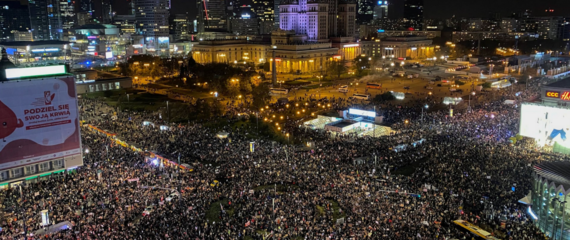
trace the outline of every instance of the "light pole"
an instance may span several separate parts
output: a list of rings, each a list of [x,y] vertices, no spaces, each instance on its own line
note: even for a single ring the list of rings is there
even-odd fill
[[[471,95],[473,95],[474,97],[475,93],[474,91],[470,94],[469,95],[469,107],[468,105],[469,109],[468,109],[470,113],[471,111],[471,105],[470,107]]]
[[[170,122],[170,118],[169,105],[169,101],[166,101],[167,111],[168,122]]]
[[[424,112],[424,107],[426,110],[426,112],[429,107],[426,103],[422,108],[422,112],[421,119],[423,123],[424,119],[423,121]]]
[[[272,84],[276,84],[276,78],[277,80],[276,73],[277,75],[276,68],[276,64],[275,53],[275,49],[278,47],[275,45],[273,45],[272,48],[273,49],[272,54],[273,61],[272,62]]]
[[[286,134],[288,141],[288,145],[290,143],[289,138],[289,133],[286,133]]]
[[[564,223],[565,225],[564,220],[565,214],[564,207],[566,202],[567,204],[567,201],[562,201],[558,198],[554,198],[553,201],[555,201],[559,202],[559,205],[562,209],[561,230],[561,234],[560,238],[561,240],[563,239]],[[554,218],[553,226],[552,239],[555,239],[556,232],[555,227],[556,223],[556,219]]]

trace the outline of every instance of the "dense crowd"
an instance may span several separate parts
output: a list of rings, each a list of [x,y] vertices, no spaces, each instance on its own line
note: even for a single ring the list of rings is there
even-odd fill
[[[480,102],[473,105],[473,110],[452,117],[445,111],[428,112],[420,119],[417,107],[384,106],[382,114],[398,133],[391,136],[350,138],[321,131],[308,131],[299,127],[299,120],[288,122],[282,127],[298,139],[313,139],[310,148],[278,143],[265,138],[253,139],[247,134],[257,130],[250,125],[235,129],[227,127],[228,138],[219,139],[214,132],[198,123],[183,125],[168,124],[157,114],[119,111],[97,100],[80,100],[82,117],[87,123],[116,134],[118,138],[141,149],[154,152],[189,165],[192,172],[155,163],[142,152],[136,152],[115,143],[108,137],[86,126],[82,126],[82,141],[85,151],[84,166],[71,172],[2,192],[3,206],[2,239],[24,239],[24,231],[30,239],[471,239],[472,235],[453,224],[453,220],[464,219],[484,227],[505,239],[545,239],[528,217],[523,206],[516,201],[529,193],[532,165],[539,161],[551,161],[555,156],[508,144],[508,138],[516,134],[518,121],[517,105],[502,105],[504,99],[528,99],[538,92],[539,78],[517,93],[500,92],[503,99],[492,102]],[[52,223],[70,221],[73,229],[34,234],[42,228],[39,211],[48,209]],[[334,109],[352,103],[347,99],[327,99]],[[272,112],[287,111],[286,103],[276,103],[271,106]],[[419,141],[423,142],[400,151],[394,151],[395,146]],[[409,165],[416,166],[412,174],[400,174],[396,172]],[[176,191],[181,195],[169,200],[169,196]],[[420,98],[416,105],[421,107],[425,99]],[[237,121],[236,117],[228,115],[229,121]],[[144,209],[152,209],[151,213],[143,215]],[[402,119],[411,119],[405,125]],[[249,147],[255,141],[254,151]],[[248,111],[235,108],[235,112]]]

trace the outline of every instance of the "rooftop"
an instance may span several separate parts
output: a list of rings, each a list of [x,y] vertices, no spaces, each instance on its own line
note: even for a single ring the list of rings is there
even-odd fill
[[[52,40],[47,40],[45,41],[26,41],[6,42],[0,42],[0,45],[5,46],[29,46],[50,45],[64,45],[70,43],[66,41]]]
[[[342,128],[349,126],[353,124],[354,124],[354,122],[344,121],[340,121],[336,123],[333,123],[330,125]]]
[[[539,164],[534,166],[534,169],[537,174],[549,180],[563,185],[566,190],[570,185],[570,162],[565,162],[559,161],[561,162],[543,162]]]
[[[570,78],[567,78],[563,79],[553,83],[545,85],[547,87],[564,88],[570,88]]]
[[[118,28],[114,25],[108,24],[85,24],[87,25],[83,25],[76,28],[74,29],[97,29],[114,28]]]

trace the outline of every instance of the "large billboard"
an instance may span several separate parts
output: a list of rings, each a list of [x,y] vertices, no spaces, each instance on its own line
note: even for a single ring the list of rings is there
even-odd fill
[[[0,84],[0,169],[14,168],[13,167],[68,157],[81,154],[80,132],[76,91],[73,77],[51,77],[42,79],[18,81],[17,80],[9,81]]]
[[[569,136],[570,132],[570,109],[566,109],[557,107],[553,107],[534,104],[523,103],[521,106],[520,133],[522,136],[534,138],[540,146],[553,146],[556,144],[566,147],[570,146],[570,140],[566,140]]]

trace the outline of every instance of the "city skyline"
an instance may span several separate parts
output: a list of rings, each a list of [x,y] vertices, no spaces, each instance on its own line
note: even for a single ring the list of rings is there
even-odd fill
[[[487,17],[490,12],[497,12],[505,17],[509,15],[513,12],[521,12],[528,9],[532,11],[533,15],[544,16],[544,9],[554,9],[555,11],[547,14],[550,16],[559,15],[561,16],[570,15],[570,1],[556,0],[536,1],[524,0],[526,1],[510,0],[494,1],[490,0],[472,1],[459,4],[454,0],[426,0],[424,3],[425,18],[448,18],[454,15],[457,17]],[[184,13],[188,12],[193,20],[199,11],[195,8],[196,0],[185,1],[181,0],[172,0],[172,14]],[[390,18],[399,18],[403,17],[403,12],[404,0],[395,0],[390,3],[391,7]],[[116,4],[117,13],[127,11],[127,1],[117,1]],[[248,5],[248,1],[241,1],[243,4]]]

